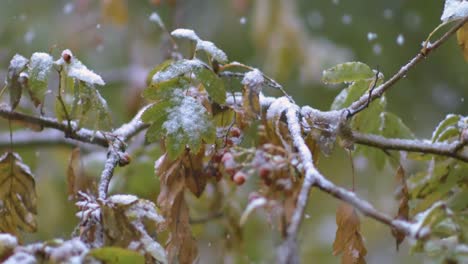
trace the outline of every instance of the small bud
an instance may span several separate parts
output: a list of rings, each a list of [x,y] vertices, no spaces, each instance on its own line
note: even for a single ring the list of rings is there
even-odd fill
[[[236,138],[240,137],[241,133],[241,130],[239,128],[235,127],[233,127],[232,129],[231,127],[230,134],[231,136]]]
[[[72,54],[70,50],[67,49],[63,51],[61,55],[63,60],[68,64],[70,63],[73,55]]]
[[[127,153],[121,153],[123,154],[119,154],[119,166],[122,167],[127,165],[131,162],[131,158],[129,154]]]

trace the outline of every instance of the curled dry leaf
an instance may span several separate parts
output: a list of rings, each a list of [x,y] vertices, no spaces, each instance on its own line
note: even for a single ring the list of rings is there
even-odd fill
[[[0,232],[4,232],[8,233],[17,234],[19,230],[30,232],[35,232],[37,227],[36,218],[36,199],[35,180],[28,166],[24,164],[21,158],[17,153],[7,152],[0,159],[0,220]]]
[[[399,199],[399,204],[398,213],[395,218],[401,220],[408,220],[409,216],[409,195],[408,188],[406,182],[405,176],[405,172],[402,166],[400,165],[397,170],[395,177],[398,185],[397,188],[397,199]],[[392,228],[392,234],[396,240],[396,248],[398,251],[400,245],[405,238],[405,234],[398,231]]]
[[[169,238],[166,247],[169,263],[191,263],[197,258],[197,246],[196,241],[192,235],[189,220],[189,209],[184,197],[185,189],[188,183],[182,159],[171,161],[166,154],[156,162],[156,174],[159,176],[161,189],[157,202],[165,219],[164,228],[169,230]]]
[[[366,264],[365,258],[367,251],[364,245],[363,239],[360,233],[360,220],[354,207],[346,203],[341,203],[338,208],[336,215],[336,221],[338,228],[337,228],[335,240],[333,246],[333,254],[336,255],[342,254],[342,258],[341,260],[343,264]]]

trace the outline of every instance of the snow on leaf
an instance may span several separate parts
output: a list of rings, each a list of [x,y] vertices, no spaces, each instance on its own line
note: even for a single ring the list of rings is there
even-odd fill
[[[6,86],[10,94],[10,104],[13,111],[16,108],[21,98],[22,93],[23,83],[20,77],[20,75],[25,68],[29,60],[17,53],[12,59],[9,66],[8,71],[6,82]]]
[[[200,51],[201,50],[209,54],[211,57],[219,62],[223,63],[227,62],[228,59],[226,54],[213,43],[209,41],[199,40],[196,45],[196,51]]]
[[[263,74],[258,69],[254,69],[245,74],[241,83],[244,85],[242,94],[243,96],[243,107],[247,117],[251,119],[259,119],[261,112],[261,108],[259,98],[265,80]]]
[[[150,234],[161,225],[163,224],[164,219],[160,214],[154,203],[148,200],[140,199],[133,195],[119,195],[110,196],[101,207],[103,225],[105,232],[105,244],[111,246],[118,246],[130,249],[142,249],[146,258],[146,262],[152,263],[156,261],[163,263],[168,263],[166,255],[161,246]]]
[[[105,85],[105,83],[99,75],[90,70],[80,61],[74,56],[70,50],[67,49],[62,52],[62,56],[56,63],[63,66],[63,68],[69,77],[75,78],[79,80],[87,83],[91,85],[97,84],[98,85]],[[66,58],[69,57],[69,61],[67,61],[63,58]]]
[[[35,52],[31,57],[28,69],[29,80],[28,91],[36,107],[43,102],[47,86],[48,75],[52,68],[53,64],[53,60],[52,56],[47,53]]]
[[[210,143],[214,141],[215,129],[211,121],[205,108],[200,103],[190,96],[185,96],[181,90],[175,90],[172,101],[175,105],[165,111],[168,113],[167,119],[162,126],[168,137],[166,142],[169,158],[173,159],[181,154],[186,144],[195,153],[197,153],[201,144],[201,140]]]
[[[327,84],[334,84],[346,82],[352,82],[371,78],[375,75],[371,68],[365,64],[361,62],[348,62],[341,64],[337,65],[329,69],[323,71],[322,77],[322,81]]]
[[[196,33],[192,30],[190,29],[186,29],[180,28],[171,32],[171,34],[173,37],[187,39],[197,42],[200,40],[200,39]]]
[[[175,62],[169,65],[160,71],[155,74],[154,75],[152,79],[152,83],[158,83],[165,82],[188,73],[194,72],[195,70],[200,68],[203,67],[203,63],[201,61],[197,60],[188,60],[184,59]]]
[[[466,0],[446,0],[445,3],[443,13],[440,19],[444,22],[460,19],[464,18],[468,16],[468,1]]]
[[[14,234],[18,234],[18,229],[27,232],[34,232],[36,229],[36,201],[35,180],[28,166],[23,163],[21,158],[18,154],[11,152],[6,152],[0,159],[0,220],[0,232],[6,232]]]
[[[158,13],[154,12],[150,15],[149,20],[156,23],[160,28],[164,29],[165,27],[164,23],[163,23],[161,18]]]
[[[73,103],[71,109],[71,114],[72,118],[77,119],[80,126],[87,125],[87,124],[92,125],[94,130],[102,129],[106,129],[112,126],[112,122],[108,107],[106,100],[102,97],[97,89],[93,86],[85,82],[79,82],[74,88],[74,98]]]

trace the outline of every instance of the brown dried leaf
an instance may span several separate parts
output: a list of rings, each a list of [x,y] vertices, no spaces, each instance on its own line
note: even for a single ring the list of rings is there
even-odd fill
[[[197,258],[197,249],[196,240],[192,237],[189,221],[189,210],[184,197],[187,176],[184,162],[180,158],[172,162],[167,156],[163,156],[157,163],[156,168],[156,173],[160,178],[160,185],[161,190],[157,202],[166,221],[163,227],[167,228],[170,234],[166,247],[169,263],[191,263]]]
[[[10,233],[17,235],[18,229],[28,232],[35,232],[37,227],[36,218],[36,201],[35,180],[28,166],[22,162],[21,158],[17,153],[7,152],[0,159],[0,201],[3,201],[0,204],[0,231]]]
[[[192,155],[189,151],[183,158],[183,164],[185,172],[186,184],[188,188],[196,197],[200,197],[204,190],[207,183],[207,179],[208,175],[204,171],[203,159],[205,150],[203,146],[197,155]]]
[[[255,120],[259,118],[261,113],[261,107],[259,99],[259,93],[254,90],[255,89],[251,89],[246,85],[245,84],[243,91],[242,103],[244,111],[245,111],[245,115],[248,119],[252,119]]]
[[[73,198],[77,193],[79,190],[77,184],[77,179],[82,175],[83,171],[81,161],[80,148],[76,148],[74,149],[73,149],[70,157],[67,169],[67,186],[69,199]]]
[[[457,32],[457,40],[458,44],[462,50],[464,57],[465,61],[468,62],[468,23],[465,23]]]
[[[399,204],[398,213],[395,217],[395,219],[404,220],[409,220],[409,195],[408,188],[405,177],[405,172],[402,166],[400,165],[397,170],[395,177],[398,185],[397,190],[397,199],[399,199]],[[392,228],[392,234],[396,240],[396,246],[397,252],[400,245],[405,238],[405,234],[398,231]]]
[[[362,264],[366,263],[365,258],[367,251],[364,245],[362,237],[360,233],[360,221],[356,211],[352,206],[346,203],[341,203],[337,210],[336,217],[337,228],[335,240],[333,246],[333,254],[336,255],[342,254],[342,264]]]

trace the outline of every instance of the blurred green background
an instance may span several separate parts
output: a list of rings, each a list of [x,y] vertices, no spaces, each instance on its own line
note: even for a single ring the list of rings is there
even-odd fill
[[[152,12],[158,12],[169,30],[181,27],[194,29],[200,37],[212,41],[226,52],[230,60],[242,62],[259,68],[280,82],[299,104],[327,110],[342,86],[324,86],[320,81],[322,70],[341,62],[357,60],[379,69],[388,78],[420,50],[422,42],[439,23],[444,1],[406,0],[221,0],[147,0],[135,1],[113,0],[52,0],[48,1],[0,0],[0,80],[4,80],[9,61],[16,52],[28,57],[35,51],[50,52],[57,58],[63,49],[69,48],[85,64],[103,77],[107,84],[99,89],[108,102],[116,125],[126,122],[143,103],[139,94],[144,87],[147,72],[166,58],[169,42],[164,32],[148,19]],[[413,70],[387,93],[388,109],[399,115],[418,137],[429,138],[433,129],[446,114],[454,112],[466,115],[468,107],[464,100],[468,95],[468,69],[454,37]],[[50,148],[16,148],[36,175],[39,200],[39,233],[26,236],[26,241],[44,240],[54,237],[69,237],[78,221],[74,216],[75,209],[72,202],[66,199],[66,167],[71,150],[70,146]],[[265,215],[261,213],[251,218],[243,232],[244,238],[238,256],[230,258],[223,248],[228,237],[223,237],[223,227],[216,221],[193,229],[200,242],[200,263],[268,263],[274,259],[275,247],[280,241],[280,236],[265,219]],[[336,228],[334,215],[338,201],[315,190],[311,194],[307,217],[301,230],[300,242],[303,263],[339,263],[339,257],[332,256],[332,245]],[[138,157],[131,166],[117,170],[113,188],[113,192],[130,193],[153,199],[157,196],[158,183],[153,172],[153,163],[160,153],[157,147],[140,148],[138,144],[133,144],[130,149],[132,156]],[[393,215],[397,205],[393,198],[394,182],[392,169],[378,171],[362,157],[355,157],[357,180],[357,193],[383,211]],[[398,253],[389,229],[369,219],[363,219],[362,227],[368,252],[367,263],[421,263],[426,260],[420,256],[409,256],[407,241]],[[349,159],[343,151],[337,150],[331,157],[321,158],[320,167],[324,174],[341,186],[350,186],[351,172]],[[101,150],[91,155],[83,154],[82,159],[87,175],[98,178],[106,151]],[[234,192],[241,209],[246,203],[249,192],[255,188],[255,182],[250,182]],[[46,104],[46,114],[53,116],[53,104]],[[4,133],[9,125],[2,119],[0,128]],[[27,102],[22,102],[21,109],[31,111]],[[266,94],[280,96],[276,90],[266,90]],[[53,77],[49,89],[55,89]],[[141,137],[134,140],[138,143],[143,143]]]

